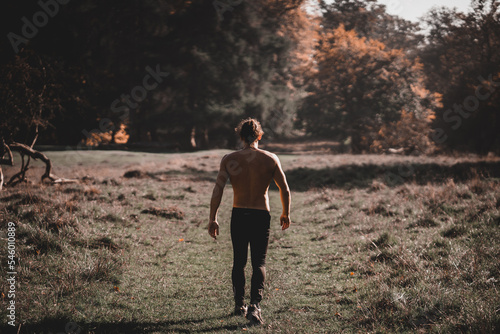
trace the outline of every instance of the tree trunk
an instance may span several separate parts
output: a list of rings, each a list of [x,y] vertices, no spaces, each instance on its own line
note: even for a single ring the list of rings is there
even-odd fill
[[[191,129],[190,142],[192,150],[197,148],[196,137],[196,126],[193,126],[192,131]]]

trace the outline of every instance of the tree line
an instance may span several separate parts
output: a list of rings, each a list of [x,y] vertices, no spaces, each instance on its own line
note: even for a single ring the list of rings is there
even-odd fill
[[[186,149],[235,146],[233,127],[239,119],[251,116],[261,120],[267,137],[286,138],[301,136],[327,138],[341,142],[353,152],[384,152],[392,148],[410,154],[452,150],[485,153],[499,150],[500,145],[500,17],[498,0],[472,0],[467,14],[445,7],[432,9],[417,24],[387,13],[385,6],[373,0],[343,0],[312,2],[301,0],[190,0],[98,1],[42,0],[35,2],[23,0],[4,4],[0,58],[0,154],[6,155],[11,143],[23,143],[32,149],[34,144],[91,145],[119,143],[151,145],[158,144]]]

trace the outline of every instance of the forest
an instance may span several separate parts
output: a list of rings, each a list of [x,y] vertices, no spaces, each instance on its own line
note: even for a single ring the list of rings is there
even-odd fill
[[[377,0],[79,0],[4,1],[0,16],[0,273],[0,333],[34,334],[47,333],[107,334],[126,333],[283,333],[500,333],[500,1],[472,0],[466,12],[435,5],[416,22],[402,19]],[[271,179],[265,194],[271,216],[262,313],[264,325],[255,326],[233,312],[231,225],[234,191],[231,183],[226,186],[219,210],[220,234],[214,241],[207,232],[214,184],[220,185],[221,160],[241,145],[233,128],[248,116],[260,120],[264,133],[258,147],[276,153],[292,194],[289,229],[282,230],[279,212],[284,207],[279,188]],[[251,284],[249,260],[246,281]]]
[[[444,7],[434,7],[416,23],[388,14],[384,5],[372,0],[307,1],[303,0],[191,0],[97,1],[41,0],[37,2],[22,0],[4,4],[1,23],[3,36],[0,48],[0,154],[4,156],[21,145],[56,145],[69,148],[105,147],[159,147],[184,150],[235,147],[234,125],[242,118],[255,117],[262,121],[266,140],[295,140],[303,138],[321,138],[338,142],[340,150],[353,153],[383,153],[390,149],[413,155],[449,152],[499,153],[500,144],[500,16],[498,0],[473,0],[467,13]]]

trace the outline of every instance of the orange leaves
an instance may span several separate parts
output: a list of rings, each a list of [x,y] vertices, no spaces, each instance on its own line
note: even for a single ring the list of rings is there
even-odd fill
[[[358,291],[356,286],[355,285],[351,291],[354,293],[356,293]],[[355,273],[354,272],[350,272],[349,275],[350,277],[354,277]]]
[[[345,65],[345,61],[353,62],[353,66],[363,64],[363,66],[370,65],[375,65],[376,62],[366,63],[366,60],[389,61],[404,56],[401,50],[386,50],[385,44],[381,41],[359,37],[355,30],[346,30],[342,24],[331,33],[323,35],[321,47],[317,55],[318,60],[325,60],[335,58],[342,58],[341,62]],[[347,69],[352,66],[346,66]]]
[[[430,132],[430,123],[435,117],[433,110],[440,105],[440,95],[427,90],[424,84],[425,78],[422,65],[419,60],[408,56],[404,49],[394,48],[378,40],[361,37],[355,29],[347,30],[342,24],[338,28],[323,32],[319,38],[318,47],[314,57],[318,72],[311,75],[313,85],[309,91],[315,93],[308,96],[306,107],[298,113],[306,120],[313,117],[317,118],[309,126],[311,132],[336,130],[347,137],[349,133],[355,133],[353,142],[357,149],[370,150],[376,152],[385,151],[389,148],[416,147],[423,151],[433,152],[432,143],[428,140]],[[405,119],[400,115],[403,109],[416,116],[414,120]],[[401,131],[395,131],[395,124],[400,118],[403,122]],[[397,140],[399,135],[409,133],[407,141]],[[407,126],[413,127],[408,132]]]
[[[373,142],[370,148],[372,152],[384,152],[389,150],[389,148],[401,148],[411,153],[410,149],[418,148],[420,153],[426,153],[433,152],[435,145],[429,138],[430,128],[428,122],[435,117],[434,113],[430,110],[421,113],[427,118],[423,119],[417,118],[414,112],[410,112],[402,109],[399,121],[386,124],[383,125],[379,131],[377,137]]]
[[[125,124],[121,124],[120,127],[120,128],[115,134],[114,139],[115,143],[120,144],[125,144],[127,143],[130,136],[127,132],[127,128]]]

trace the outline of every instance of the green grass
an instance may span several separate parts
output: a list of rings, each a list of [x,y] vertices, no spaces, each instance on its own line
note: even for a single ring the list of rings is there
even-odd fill
[[[227,150],[183,154],[159,154],[105,151],[84,152],[82,160],[73,159],[76,152],[48,152],[61,176],[81,178],[81,183],[55,186],[34,184],[8,188],[0,194],[0,210],[2,246],[0,253],[2,274],[6,272],[6,223],[11,220],[17,224],[18,273],[16,323],[21,324],[20,333],[64,332],[68,323],[76,323],[83,333],[370,333],[491,333],[500,331],[498,283],[500,279],[500,182],[484,162],[472,163],[470,173],[460,167],[456,178],[452,168],[440,163],[437,172],[449,175],[439,181],[436,175],[424,182],[408,176],[405,183],[387,184],[384,172],[397,170],[397,161],[372,156],[377,169],[368,173],[365,165],[355,165],[364,156],[343,156],[341,163],[336,156],[321,155],[281,156],[292,187],[292,227],[283,233],[279,226],[280,200],[275,186],[271,189],[272,227],[268,254],[266,288],[262,308],[266,325],[261,328],[248,328],[243,318],[230,316],[233,307],[231,284],[232,252],[229,231],[232,190],[226,187],[219,218],[221,229],[217,242],[210,239],[206,230],[210,196],[220,158]],[[0,283],[2,295],[0,332],[6,332],[7,283],[3,278]],[[42,167],[34,166],[31,177],[35,180]],[[126,171],[139,170],[135,177],[123,177]],[[419,175],[426,175],[422,168],[415,168]]]

